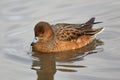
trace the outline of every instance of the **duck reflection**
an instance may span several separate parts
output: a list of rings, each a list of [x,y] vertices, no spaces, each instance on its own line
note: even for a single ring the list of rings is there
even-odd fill
[[[32,69],[36,70],[38,78],[37,80],[54,80],[54,75],[56,71],[55,58],[55,56],[51,54],[44,54],[38,53],[34,53],[33,56],[38,58],[38,60],[33,60]]]
[[[79,61],[83,60],[86,55],[96,53],[100,51],[95,47],[102,45],[103,43],[102,41],[95,39],[94,41],[87,45],[82,48],[74,50],[69,51],[65,51],[56,53],[47,53],[33,52],[32,56],[34,59],[32,65],[32,69],[36,71],[37,72],[37,76],[38,76],[37,80],[54,80],[54,74],[56,73],[56,69],[57,70],[64,72],[75,72],[77,71],[71,68],[84,68],[87,66],[79,65],[62,65],[62,63],[68,62],[72,62]],[[57,66],[56,63],[56,62],[58,62]],[[55,67],[60,67],[58,68],[57,68]],[[60,61],[60,65],[59,63]],[[59,68],[61,67],[63,68]]]

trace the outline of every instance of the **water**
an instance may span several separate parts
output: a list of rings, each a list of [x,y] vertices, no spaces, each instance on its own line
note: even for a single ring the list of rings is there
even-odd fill
[[[67,80],[119,80],[120,78],[120,49],[119,51],[120,43],[120,36],[119,38],[120,30],[119,26],[120,24],[120,15],[119,17],[120,11],[120,1],[118,0],[63,0],[10,0],[1,0],[0,3],[0,60],[0,76],[1,80],[37,80],[37,78],[41,80],[62,80],[60,79]],[[39,55],[38,53],[29,54],[30,50],[30,44],[34,36],[33,29],[35,24],[40,21],[46,21],[52,24],[59,23],[57,22],[74,23],[82,23],[86,21],[92,17],[96,17],[96,21],[101,21],[104,23],[97,25],[94,26],[99,27],[105,27],[105,28],[104,32],[97,36],[97,40],[95,42],[81,50],[80,49],[81,53],[79,54],[76,52],[66,52],[66,54],[43,54]]]

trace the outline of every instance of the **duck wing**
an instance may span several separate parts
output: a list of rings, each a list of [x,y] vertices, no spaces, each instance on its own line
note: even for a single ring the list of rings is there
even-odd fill
[[[74,41],[78,39],[79,37],[84,36],[89,36],[87,35],[92,36],[98,33],[103,30],[103,28],[93,29],[92,28],[93,24],[102,23],[100,22],[94,22],[95,18],[91,18],[90,20],[85,23],[81,24],[71,24],[61,23],[54,25],[58,27],[56,37],[57,35],[57,38],[61,41]]]

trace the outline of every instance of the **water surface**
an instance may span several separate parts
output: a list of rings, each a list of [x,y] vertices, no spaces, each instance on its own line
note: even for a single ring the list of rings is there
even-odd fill
[[[120,36],[119,38],[120,30],[120,5],[120,1],[118,0],[63,0],[11,0],[1,0],[0,3],[0,60],[0,76],[1,80],[35,80],[39,79],[50,80],[62,80],[60,79],[67,80],[120,80],[120,49],[119,51],[120,45]],[[81,50],[77,50],[76,52],[71,53],[71,51],[65,52],[67,54],[52,54],[54,55],[48,54],[43,54],[39,55],[38,53],[28,54],[30,50],[30,44],[34,36],[33,29],[35,24],[40,21],[46,21],[52,24],[59,23],[59,22],[72,23],[83,23],[92,17],[96,17],[96,21],[101,21],[104,23],[100,24],[94,26],[97,27],[103,27],[105,28],[104,32],[97,36],[97,40],[95,42]],[[80,51],[80,54],[77,52]]]

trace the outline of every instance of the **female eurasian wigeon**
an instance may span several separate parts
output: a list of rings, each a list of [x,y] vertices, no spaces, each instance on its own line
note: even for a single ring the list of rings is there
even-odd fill
[[[93,24],[101,23],[99,22],[94,22],[95,18],[91,18],[89,21],[83,24],[73,24],[59,23],[55,25],[50,25],[49,23],[45,22],[41,22],[37,23],[34,29],[35,35],[35,37],[32,43],[31,42],[32,49],[33,51],[44,52],[48,52],[46,53],[53,52],[57,52],[71,50],[81,48],[84,46],[85,46],[94,40],[97,33],[99,33],[104,29],[102,28],[94,29],[92,28]]]

